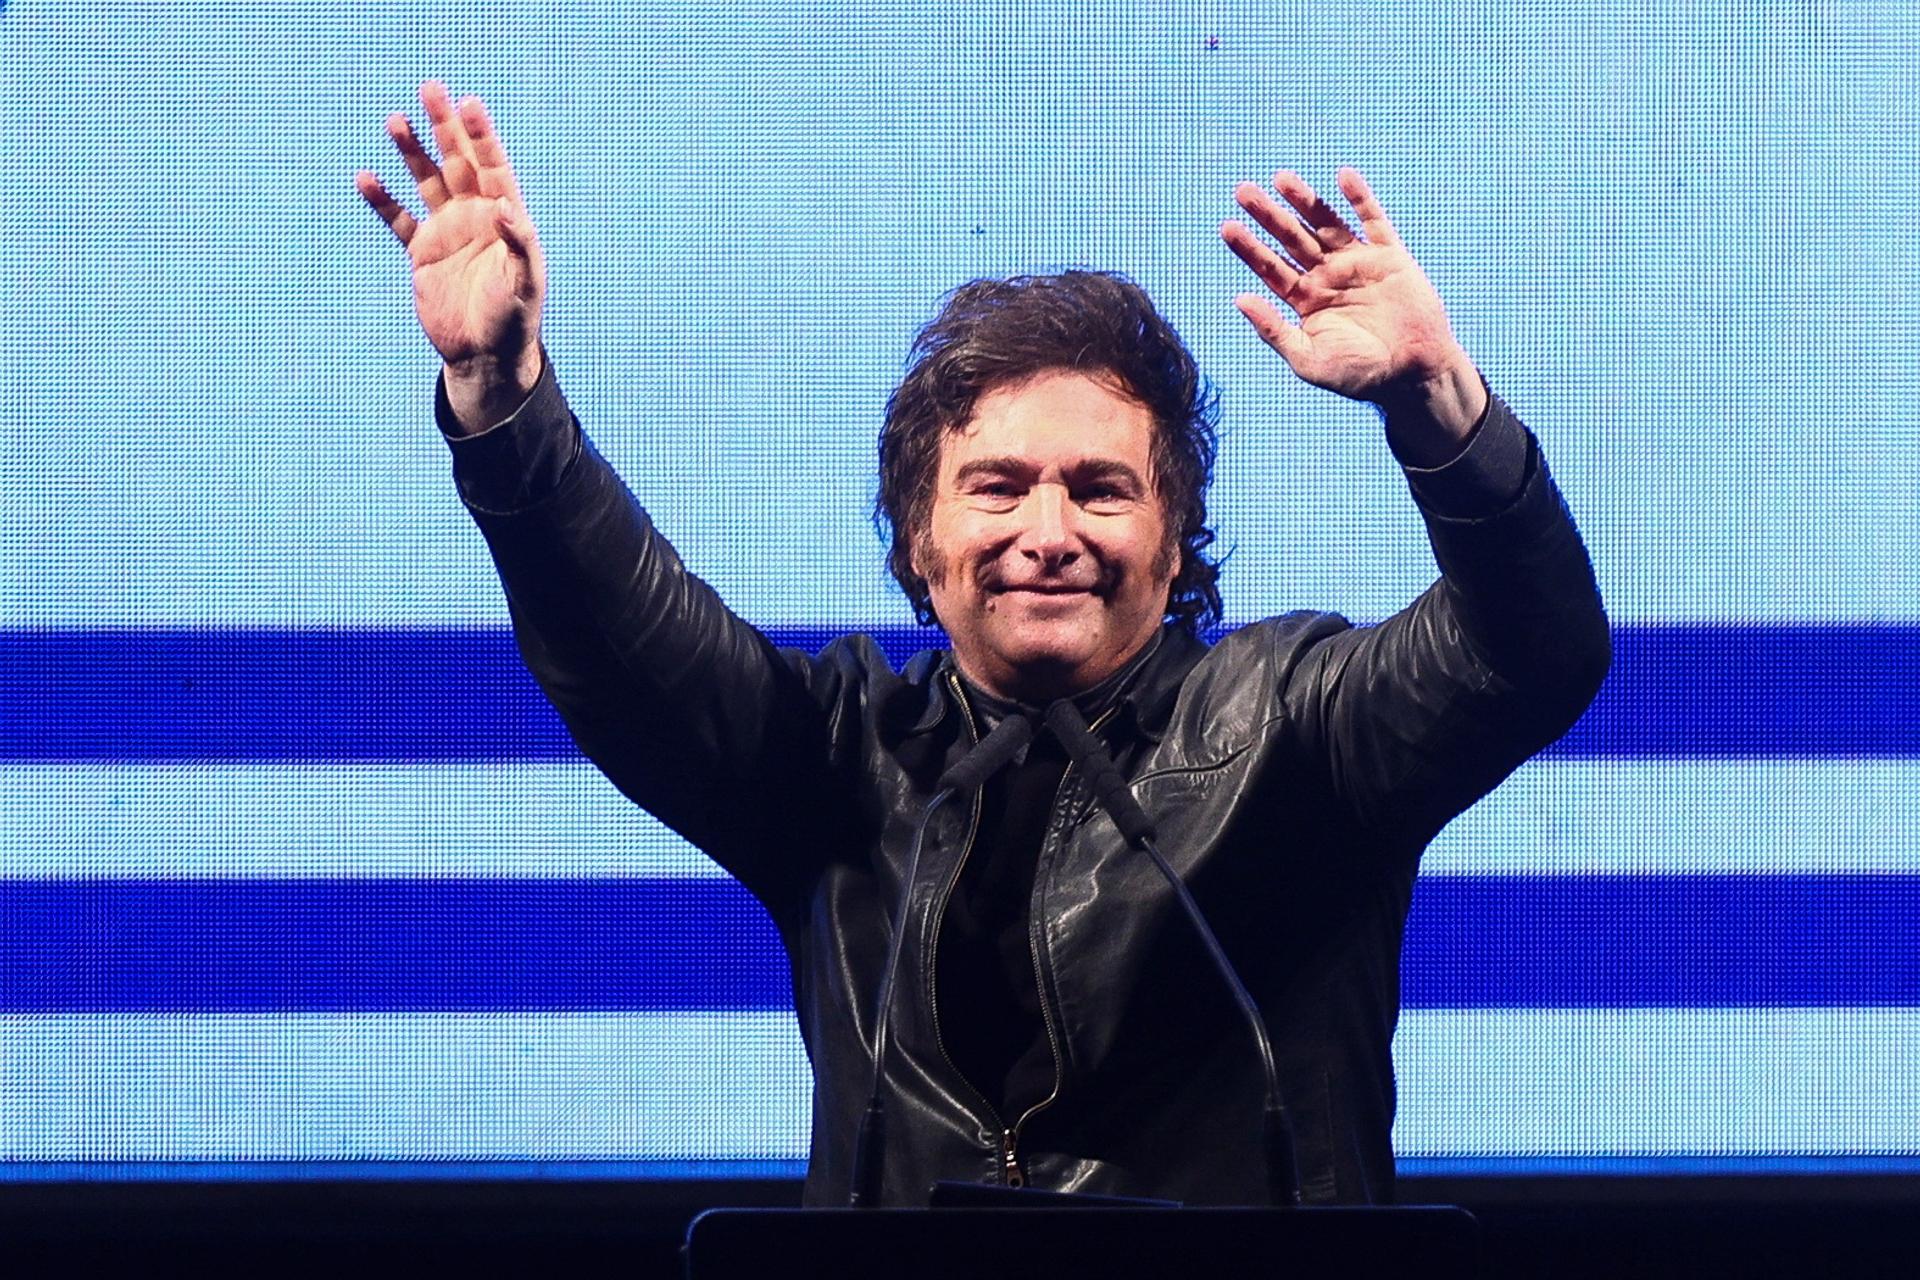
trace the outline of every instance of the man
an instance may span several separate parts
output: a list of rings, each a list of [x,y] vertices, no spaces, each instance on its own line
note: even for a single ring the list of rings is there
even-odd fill
[[[1320,613],[1267,619],[1208,647],[1197,632],[1219,612],[1204,516],[1213,406],[1188,354],[1135,285],[1097,272],[977,283],[959,289],[921,336],[882,433],[879,511],[892,530],[891,567],[925,620],[938,619],[953,645],[893,671],[866,638],[837,640],[816,657],[776,650],[690,574],[577,427],[538,342],[545,281],[540,245],[485,107],[422,87],[441,159],[437,163],[398,114],[388,124],[428,210],[418,221],[365,172],[359,190],[410,252],[420,323],[445,362],[437,407],[461,491],[498,564],[523,654],[588,756],[625,792],[736,874],[766,905],[789,951],[798,1017],[816,1075],[808,1203],[845,1204],[874,1062],[881,971],[897,928],[903,957],[878,1074],[885,1119],[877,1182],[884,1203],[922,1203],[936,1178],[1228,1203],[1267,1200],[1260,1068],[1246,1025],[1154,867],[1125,844],[1049,734],[977,792],[927,814],[939,776],[1000,720],[1072,698],[1111,751],[1271,1027],[1306,1200],[1366,1202],[1390,1198],[1399,943],[1419,853],[1441,826],[1574,721],[1609,665],[1607,629],[1587,558],[1530,435],[1486,387],[1452,336],[1440,302],[1358,173],[1340,174],[1358,231],[1293,174],[1275,179],[1286,208],[1248,184],[1235,197],[1278,247],[1236,222],[1221,234],[1296,319],[1253,294],[1237,302],[1256,330],[1309,383],[1377,404],[1426,522],[1444,577],[1406,609],[1373,629]]]

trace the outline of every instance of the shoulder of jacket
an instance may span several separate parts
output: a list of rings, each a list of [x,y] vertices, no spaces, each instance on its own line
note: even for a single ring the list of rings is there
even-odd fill
[[[939,681],[949,657],[944,650],[923,650],[912,655],[897,672],[886,649],[869,634],[851,633],[832,637],[810,658],[798,650],[785,650],[789,662],[803,669],[815,698],[829,709],[860,707],[894,734],[925,732],[940,720],[947,702]]]
[[[1353,629],[1351,622],[1337,614],[1317,611],[1298,611],[1253,622],[1221,636],[1186,674],[1167,725],[1169,758],[1194,766],[1235,756],[1260,739],[1280,716],[1281,693],[1300,660],[1318,644]]]
[[[1312,648],[1330,638],[1355,629],[1352,622],[1340,614],[1326,611],[1298,610],[1262,619],[1246,625],[1222,637],[1209,654],[1208,660],[1231,666],[1259,663],[1271,664],[1283,669],[1291,665]]]

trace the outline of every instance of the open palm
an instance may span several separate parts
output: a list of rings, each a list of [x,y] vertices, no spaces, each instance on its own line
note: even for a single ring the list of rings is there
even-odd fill
[[[444,360],[455,366],[498,351],[517,351],[527,330],[535,323],[523,307],[530,286],[528,262],[514,254],[497,226],[497,202],[483,197],[464,195],[452,198],[430,216],[407,246],[412,259],[415,302],[421,326]]]
[[[538,371],[539,325],[546,287],[544,256],[508,161],[485,107],[476,97],[464,100],[456,110],[440,83],[428,81],[420,91],[442,159],[431,159],[403,113],[390,117],[386,127],[414,179],[427,216],[420,220],[393,198],[375,175],[364,171],[357,176],[358,190],[408,251],[412,264],[416,311],[423,331],[452,371],[483,364],[510,371],[529,365]]]
[[[1411,386],[1440,375],[1466,358],[1454,339],[1440,298],[1404,245],[1360,173],[1348,168],[1340,173],[1340,185],[1360,220],[1358,233],[1296,174],[1278,173],[1273,185],[1291,208],[1284,208],[1253,183],[1236,188],[1236,201],[1278,243],[1278,251],[1245,225],[1231,221],[1220,228],[1224,240],[1298,319],[1291,322],[1264,296],[1245,294],[1235,301],[1260,335],[1307,382],[1351,398],[1386,403]]]

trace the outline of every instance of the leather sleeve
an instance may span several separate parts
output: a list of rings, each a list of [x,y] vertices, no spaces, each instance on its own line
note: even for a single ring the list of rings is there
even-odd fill
[[[523,658],[583,751],[621,791],[718,861],[766,901],[804,874],[794,861],[823,846],[822,833],[808,828],[837,807],[822,802],[837,785],[828,745],[840,689],[851,685],[844,663],[811,661],[796,652],[776,650],[762,634],[731,612],[708,585],[690,572],[619,477],[581,432],[549,372],[529,400],[509,421],[482,435],[451,440],[457,485],[495,560]]]
[[[1355,824],[1415,854],[1450,820],[1569,728],[1590,703],[1611,663],[1610,633],[1588,555],[1533,436],[1497,397],[1474,442],[1486,477],[1518,471],[1519,491],[1502,504],[1457,482],[1440,507],[1435,474],[1409,475],[1442,576],[1412,604],[1377,626],[1336,630],[1284,665],[1283,704],[1306,759],[1324,762],[1331,790]],[[1505,460],[1518,448],[1524,456],[1517,468]]]

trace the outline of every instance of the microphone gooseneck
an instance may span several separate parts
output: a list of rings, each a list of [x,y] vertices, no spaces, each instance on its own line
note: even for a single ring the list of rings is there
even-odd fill
[[[1044,721],[1074,764],[1084,771],[1096,801],[1106,811],[1129,844],[1144,851],[1167,882],[1249,1023],[1262,1061],[1266,1090],[1263,1131],[1270,1197],[1277,1206],[1293,1206],[1302,1203],[1293,1133],[1281,1090],[1269,1035],[1259,1010],[1184,883],[1155,846],[1153,824],[1133,796],[1115,762],[1092,732],[1071,700],[1061,698],[1049,707]]]
[[[1007,717],[938,778],[935,794],[926,807],[916,827],[894,922],[874,1019],[874,1047],[870,1095],[856,1134],[851,1173],[850,1208],[875,1207],[879,1201],[880,1167],[879,1154],[884,1142],[885,1117],[881,1099],[893,990],[906,930],[906,914],[917,875],[917,867],[929,823],[934,812],[952,796],[976,789],[1020,752],[1033,738],[1033,724],[1025,715],[1014,714]]]

